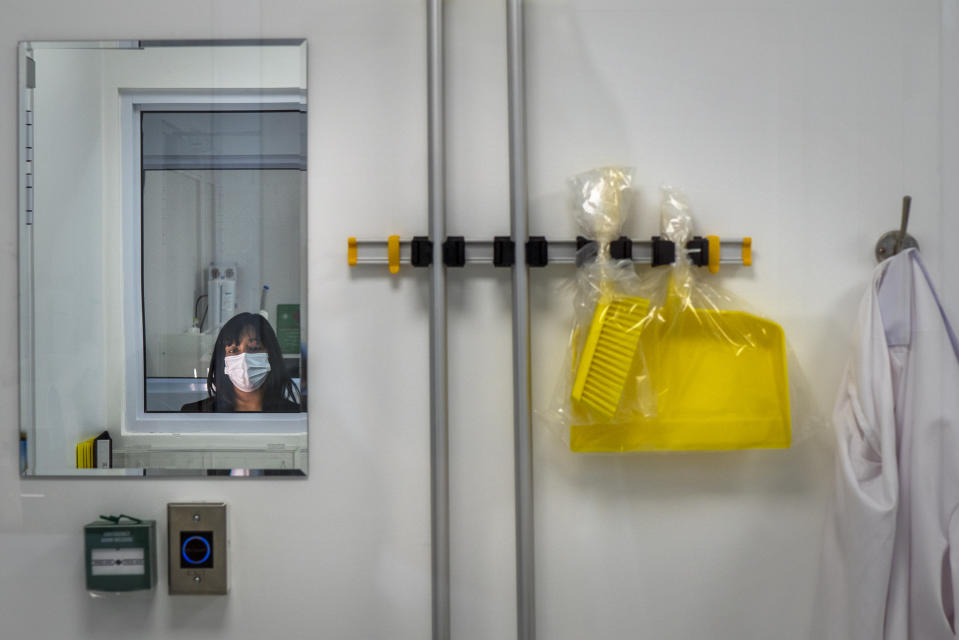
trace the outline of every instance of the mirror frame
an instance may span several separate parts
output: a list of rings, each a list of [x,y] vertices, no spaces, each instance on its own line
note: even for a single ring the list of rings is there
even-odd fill
[[[160,454],[208,452],[212,445],[223,451],[268,452],[284,434],[282,428],[270,430],[255,447],[228,447],[225,437],[257,437],[265,432],[255,426],[267,420],[281,424],[302,424],[301,430],[284,429],[288,437],[284,444],[302,441],[302,447],[292,449],[293,468],[217,468],[133,467],[102,469],[80,469],[65,467],[62,472],[36,475],[36,416],[35,412],[34,257],[33,223],[34,209],[34,147],[33,90],[36,86],[35,64],[31,56],[34,49],[138,49],[156,47],[300,46],[303,50],[302,74],[306,78],[306,39],[290,39],[52,41],[22,41],[18,47],[18,188],[19,264],[19,357],[21,460],[21,477],[182,476],[307,476],[309,432],[307,412],[292,414],[182,416],[174,413],[144,412],[144,407],[130,406],[130,398],[139,395],[141,406],[144,363],[141,262],[139,192],[142,185],[130,173],[140,174],[139,137],[129,135],[129,121],[141,106],[181,109],[201,104],[232,103],[256,93],[257,103],[269,108],[292,107],[307,110],[307,87],[285,90],[193,90],[198,95],[191,98],[189,89],[120,90],[121,148],[115,150],[122,159],[122,262],[125,272],[123,290],[124,354],[128,363],[122,395],[126,404],[121,417],[122,437],[148,438],[160,436],[180,441],[178,447],[156,447],[149,443],[144,448]],[[228,433],[203,433],[202,421],[218,423],[231,421],[241,427]],[[301,267],[301,291],[307,292],[308,252],[305,241]],[[306,237],[308,190],[306,186],[302,225]],[[157,422],[180,425],[175,431],[158,431]],[[141,375],[137,389],[129,389],[131,376]],[[142,423],[155,426],[130,430],[128,426]],[[126,298],[133,293],[138,304],[130,304]],[[136,194],[128,187],[135,182]]]

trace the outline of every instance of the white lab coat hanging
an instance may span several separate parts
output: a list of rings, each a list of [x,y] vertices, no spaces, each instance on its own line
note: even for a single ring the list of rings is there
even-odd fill
[[[959,345],[917,251],[909,250],[879,264],[860,308],[857,341],[841,387],[833,416],[838,436],[836,494],[826,521],[822,555],[821,580],[813,626],[813,638],[851,640],[955,638],[959,582]]]

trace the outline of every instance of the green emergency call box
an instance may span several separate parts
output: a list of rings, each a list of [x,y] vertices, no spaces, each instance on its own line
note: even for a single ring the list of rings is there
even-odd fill
[[[86,577],[87,590],[92,591],[117,592],[152,589],[157,583],[156,540],[156,526],[154,520],[141,520],[124,515],[116,516],[100,516],[101,520],[84,525]]]

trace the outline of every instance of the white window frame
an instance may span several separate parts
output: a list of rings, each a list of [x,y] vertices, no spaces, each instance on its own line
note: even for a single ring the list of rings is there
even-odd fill
[[[233,413],[227,414],[147,412],[145,408],[145,348],[143,344],[142,251],[140,114],[144,111],[167,111],[306,110],[306,93],[300,90],[196,90],[180,91],[158,90],[120,90],[121,153],[123,194],[123,255],[124,273],[123,296],[125,364],[124,381],[124,418],[121,431],[123,436],[164,435],[161,442],[169,444],[168,438],[186,434],[213,436],[244,434],[259,434],[268,436],[270,443],[277,443],[276,436],[303,436],[308,430],[307,412],[295,414],[271,413]]]

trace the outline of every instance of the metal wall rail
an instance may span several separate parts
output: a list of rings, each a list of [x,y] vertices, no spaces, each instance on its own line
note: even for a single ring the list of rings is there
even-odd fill
[[[526,255],[526,242],[528,238],[528,190],[527,181],[524,16],[522,0],[507,0],[507,58],[511,237],[515,246],[515,261],[512,271],[512,317],[513,351],[515,510],[516,544],[517,634],[518,640],[533,640],[535,636],[534,518],[533,497],[529,318],[530,313],[529,276]]]
[[[448,640],[450,635],[449,472],[448,445],[447,330],[446,273],[442,261],[442,246],[436,246],[433,253],[430,284],[431,311],[430,316],[430,374],[431,396],[430,428],[431,458],[431,623],[433,640]],[[444,76],[444,17],[442,0],[429,0],[427,9],[428,35],[427,58],[428,108],[428,202],[430,234],[434,237],[445,237],[445,109]]]
[[[417,240],[402,240],[395,236],[391,241],[348,239],[349,262],[352,266],[361,265],[430,266],[415,261],[413,248]],[[753,245],[750,237],[725,240],[716,240],[719,248],[718,264],[751,266]],[[498,264],[496,258],[496,240],[463,240],[463,264],[468,265],[494,264],[498,266],[512,266],[513,259],[509,259],[509,264]],[[548,264],[576,264],[580,242],[567,240],[548,241]],[[638,264],[654,264],[654,240],[629,240],[631,249],[629,258]],[[436,250],[436,246],[430,246],[431,265]],[[460,266],[445,260],[441,250],[440,255],[447,266]],[[700,249],[687,247],[687,253],[693,254]],[[515,243],[511,243],[511,248],[515,250]]]

